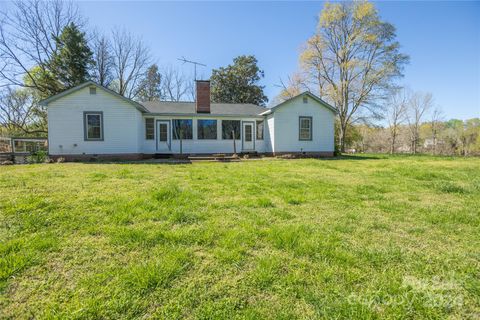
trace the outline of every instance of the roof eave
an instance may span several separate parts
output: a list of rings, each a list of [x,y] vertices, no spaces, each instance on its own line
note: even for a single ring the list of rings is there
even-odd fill
[[[243,118],[247,117],[252,118],[263,118],[262,114],[218,114],[204,113],[170,113],[152,112],[148,112],[144,115],[147,116],[175,116],[196,117],[228,117]]]

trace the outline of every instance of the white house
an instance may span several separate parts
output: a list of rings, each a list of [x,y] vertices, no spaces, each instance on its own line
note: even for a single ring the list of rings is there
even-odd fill
[[[110,90],[92,82],[87,82],[42,101],[42,105],[47,106],[49,153],[52,157],[64,157],[70,160],[96,157],[103,158],[135,159],[163,155],[185,154],[246,153],[274,154],[291,153],[302,153],[320,156],[332,156],[334,149],[334,122],[336,109],[309,92],[303,93],[272,108],[266,108],[251,104],[210,103],[210,81],[197,81],[197,102],[136,102],[119,95]]]

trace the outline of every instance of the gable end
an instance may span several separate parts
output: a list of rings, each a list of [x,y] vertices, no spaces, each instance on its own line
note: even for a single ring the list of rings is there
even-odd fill
[[[298,98],[303,97],[303,98],[308,97],[315,101],[325,108],[336,114],[339,113],[337,109],[326,102],[312,93],[308,91],[306,91],[302,93],[289,99],[284,101],[277,105],[262,113],[261,115],[267,115],[273,113],[279,108]],[[304,99],[303,101],[305,103],[306,103]]]
[[[96,94],[96,90],[92,90],[92,88],[97,88],[106,92],[107,93],[112,95],[130,104],[141,112],[144,113],[149,112],[145,107],[138,103],[115,92],[96,83],[92,81],[88,81],[75,87],[66,90],[56,95],[50,97],[39,102],[40,105],[44,106],[48,106],[48,104],[61,98],[69,95],[82,89],[86,87],[90,87],[90,94]]]

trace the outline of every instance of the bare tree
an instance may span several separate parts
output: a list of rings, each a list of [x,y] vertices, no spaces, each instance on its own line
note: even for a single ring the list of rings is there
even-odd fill
[[[435,156],[437,149],[437,143],[439,131],[439,128],[443,120],[443,112],[441,108],[437,106],[433,109],[433,110],[431,114],[431,119],[430,126],[432,135],[433,153]]]
[[[344,152],[346,132],[350,124],[355,121],[359,114],[363,117],[371,115],[378,116],[379,106],[376,101],[390,89],[394,80],[402,75],[403,65],[408,61],[408,57],[400,52],[400,46],[396,39],[395,28],[390,24],[381,20],[373,4],[366,1],[355,1],[351,2],[327,3],[321,13],[317,32],[308,40],[300,57],[301,66],[305,73],[309,75],[318,86],[318,93],[337,108],[340,122],[339,131],[339,146]]]
[[[57,49],[55,38],[59,36],[66,25],[73,23],[78,26],[83,26],[84,22],[80,15],[76,6],[71,2],[65,2],[58,0],[51,1],[31,0],[17,1],[12,3],[11,9],[0,11],[0,86],[16,86],[33,88],[43,92],[55,92],[56,88],[46,88],[44,84],[38,83],[35,73],[38,69],[33,72],[33,67],[39,68],[43,74],[48,74],[49,70],[48,62]]]
[[[144,77],[147,70],[150,65],[151,59],[149,50],[140,38],[136,37],[124,30],[115,29],[112,33],[113,76],[114,74],[115,79],[112,83],[112,89],[124,96],[133,99],[139,94],[139,84]]]
[[[420,134],[420,126],[423,119],[427,112],[432,108],[433,104],[433,97],[431,93],[426,93],[416,92],[409,98],[408,105],[408,109],[407,118],[409,126],[410,131],[411,149],[414,155],[415,153],[416,155],[419,142]]]
[[[196,85],[195,81],[187,81],[186,86],[186,92],[184,96],[187,101],[195,101],[196,99]]]
[[[279,102],[287,100],[305,91],[310,91],[309,85],[305,77],[302,73],[296,72],[292,76],[288,76],[287,81],[280,79],[280,84],[276,86],[281,88],[280,94],[275,98],[275,102]]]
[[[184,99],[189,99],[194,92],[194,88],[191,82],[187,80],[185,76],[177,69],[170,66],[164,69],[162,73],[163,82],[162,85],[162,96],[165,100],[172,101],[180,101]]]
[[[388,126],[390,137],[390,153],[393,154],[395,153],[396,144],[400,126],[406,119],[407,107],[408,99],[406,90],[402,89],[397,89],[394,93],[388,100],[385,112],[385,117],[388,122]]]
[[[93,69],[93,79],[99,84],[105,87],[109,86],[113,79],[113,72],[114,62],[112,52],[112,48],[110,40],[103,34],[95,32],[93,36],[92,43],[92,49],[94,56],[95,65]]]
[[[38,100],[46,96],[57,93],[61,88],[56,81],[44,81],[52,76],[52,67],[50,62],[58,49],[56,41],[66,26],[72,23],[80,27],[84,26],[84,21],[78,11],[77,7],[74,3],[57,0],[49,1],[33,0],[13,1],[4,9],[0,9],[0,87],[4,87],[0,99],[0,122],[7,130],[27,134],[33,134],[46,133],[46,110],[37,104]]]
[[[34,134],[45,133],[47,132],[46,123],[46,110],[37,106],[32,94],[28,91],[31,89],[12,89],[11,87],[7,87],[0,93],[0,125],[5,128],[6,128],[8,133],[17,132],[25,134]]]

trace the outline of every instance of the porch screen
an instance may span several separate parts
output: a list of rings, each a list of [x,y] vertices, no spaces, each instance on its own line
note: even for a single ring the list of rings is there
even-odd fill
[[[235,139],[240,139],[240,131],[241,129],[240,120],[222,120],[222,139],[226,139],[231,140],[233,139],[233,132],[235,135]]]
[[[217,139],[217,120],[209,120],[199,119],[197,122],[197,135],[198,139]]]
[[[184,140],[191,139],[193,138],[193,131],[192,120],[190,119],[175,119],[172,121],[173,127],[173,139],[175,140],[179,140],[180,138]]]

